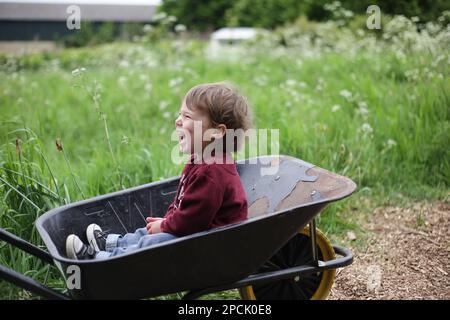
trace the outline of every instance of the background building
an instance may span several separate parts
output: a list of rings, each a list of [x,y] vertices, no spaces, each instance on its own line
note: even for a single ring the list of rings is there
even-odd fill
[[[80,7],[81,17],[81,21],[87,21],[97,24],[108,21],[116,23],[135,22],[150,22],[157,6],[160,4],[160,0],[47,0],[43,1],[35,0],[25,0],[11,1],[0,0],[0,41],[49,40],[53,40],[58,37],[70,34],[75,31],[67,29],[66,20],[70,15],[66,9],[71,5],[76,5]]]

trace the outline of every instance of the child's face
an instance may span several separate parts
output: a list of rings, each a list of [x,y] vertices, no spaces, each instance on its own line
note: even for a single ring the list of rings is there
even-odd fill
[[[184,100],[180,109],[179,115],[175,121],[176,130],[179,138],[179,142],[180,152],[191,154],[198,151],[193,147],[197,144],[196,149],[201,148],[201,150],[197,150],[202,152],[206,146],[211,142],[209,141],[203,141],[203,133],[211,127],[211,122],[208,115],[200,110],[187,108]]]

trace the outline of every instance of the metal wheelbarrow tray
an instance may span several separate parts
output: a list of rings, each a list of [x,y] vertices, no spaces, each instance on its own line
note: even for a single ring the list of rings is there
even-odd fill
[[[79,288],[69,288],[70,298],[81,299],[124,299],[145,298],[178,292],[187,291],[185,298],[192,299],[208,293],[240,287],[244,298],[278,298],[282,299],[311,298],[318,285],[317,280],[313,285],[307,281],[309,275],[318,276],[331,270],[351,264],[353,257],[348,249],[335,246],[330,248],[342,257],[325,260],[318,243],[314,217],[329,203],[349,196],[357,188],[353,181],[290,156],[264,156],[237,162],[237,168],[246,192],[249,208],[249,218],[243,222],[198,233],[104,260],[89,260],[79,261],[68,259],[65,253],[65,239],[70,234],[75,233],[85,241],[85,228],[92,223],[98,223],[104,231],[123,234],[144,226],[146,216],[163,216],[176,193],[179,177],[159,181],[74,203],[50,210],[37,219],[36,227],[47,248],[48,253],[2,229],[0,238],[50,263],[54,263],[66,280],[74,273],[74,267],[80,272]],[[59,299],[68,297],[10,269],[0,266],[0,277],[47,298]],[[301,250],[292,253],[293,239],[309,224],[309,242],[302,242]],[[291,262],[278,264],[270,259],[287,251]],[[276,283],[280,287],[265,294],[259,289],[266,289]],[[300,289],[288,287],[295,282],[302,283],[303,278],[307,280]],[[245,294],[244,288],[255,288],[250,294]]]

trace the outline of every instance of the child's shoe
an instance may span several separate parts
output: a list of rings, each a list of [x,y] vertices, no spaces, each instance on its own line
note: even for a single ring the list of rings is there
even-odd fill
[[[67,256],[71,259],[78,260],[85,260],[94,259],[95,257],[96,252],[95,252],[94,248],[83,243],[78,236],[72,234],[67,237],[66,242],[66,252]]]
[[[96,251],[105,251],[106,243],[107,233],[102,231],[101,227],[96,224],[91,224],[87,227],[86,232],[86,234],[88,242],[94,249]]]

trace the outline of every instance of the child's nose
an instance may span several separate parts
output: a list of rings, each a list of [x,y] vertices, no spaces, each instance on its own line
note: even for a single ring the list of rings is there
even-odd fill
[[[177,126],[181,126],[182,124],[181,120],[181,116],[178,116],[175,120],[175,125]]]

